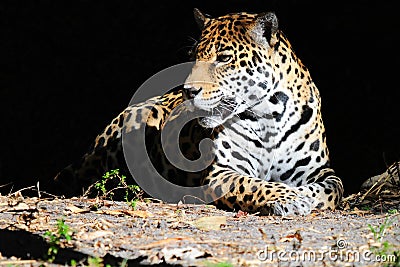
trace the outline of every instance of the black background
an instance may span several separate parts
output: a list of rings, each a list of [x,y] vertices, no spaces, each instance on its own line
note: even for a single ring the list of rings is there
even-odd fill
[[[333,166],[344,181],[347,193],[355,192],[364,178],[380,173],[385,169],[385,154],[387,163],[399,158],[399,101],[398,46],[400,26],[396,1],[271,1],[132,1],[94,1],[74,0],[18,1],[0,2],[0,115],[1,121],[0,186],[13,181],[14,189],[51,179],[59,170],[84,154],[98,132],[127,105],[136,89],[149,77],[162,69],[188,60],[186,53],[199,33],[193,18],[192,9],[196,7],[214,16],[241,11],[256,12],[275,11],[280,21],[280,28],[286,33],[297,54],[309,69],[322,95],[322,109]],[[11,185],[0,188],[5,194],[11,189]]]

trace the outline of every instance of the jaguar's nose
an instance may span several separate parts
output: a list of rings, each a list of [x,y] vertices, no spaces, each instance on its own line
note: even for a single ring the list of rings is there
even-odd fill
[[[203,89],[201,87],[197,88],[191,85],[184,85],[183,90],[183,98],[187,100],[192,99]]]

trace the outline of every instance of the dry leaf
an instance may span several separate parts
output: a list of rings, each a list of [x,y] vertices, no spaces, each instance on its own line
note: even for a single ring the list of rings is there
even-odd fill
[[[189,247],[185,248],[171,248],[173,249],[164,248],[160,251],[163,253],[164,258],[166,261],[177,260],[193,260],[197,258],[203,257],[208,255],[209,254],[205,252],[193,247]]]
[[[29,210],[31,208],[25,203],[21,202],[14,206],[9,210],[21,211],[25,210]]]
[[[115,225],[115,224],[108,221],[104,219],[100,219],[99,221],[98,219],[98,223],[102,225],[103,226],[101,226],[104,231],[106,227],[107,228],[114,227]]]
[[[263,239],[266,240],[268,239],[267,235],[260,227],[258,230],[261,234]]]
[[[294,234],[290,234],[285,237],[281,238],[279,241],[280,242],[289,242],[293,240],[294,239],[296,239],[301,243],[303,239],[302,236],[301,236],[299,231],[295,231],[297,232]]]
[[[192,225],[201,230],[220,230],[221,225],[226,225],[226,217],[224,216],[212,216],[208,217],[203,217],[193,222]]]
[[[82,209],[73,205],[70,205],[65,208],[68,210],[69,210],[74,213],[83,213],[88,212],[90,211],[86,209]]]
[[[81,237],[83,239],[88,240],[92,240],[101,237],[109,235],[113,235],[113,232],[109,231],[98,230],[100,231],[96,231],[82,234]]]
[[[248,212],[245,212],[241,210],[239,210],[235,215],[234,217],[236,218],[245,217],[248,215]]]
[[[167,244],[180,241],[183,240],[190,240],[190,238],[182,237],[178,237],[174,238],[169,238],[161,240],[156,241],[152,243],[146,245],[136,246],[134,247],[137,249],[150,249],[156,247],[164,246]]]
[[[151,213],[147,211],[137,210],[132,210],[126,209],[128,210],[106,210],[95,212],[98,213],[110,215],[126,215],[135,216],[143,218],[153,217],[154,215]]]
[[[356,206],[353,211],[350,211],[346,213],[349,215],[354,215],[363,216],[367,214],[371,214],[372,212],[368,210],[359,210]]]
[[[125,215],[125,213],[121,210],[102,210],[94,212],[100,214],[113,215]]]
[[[312,231],[319,234],[324,234],[322,232],[311,227],[312,228],[308,228],[309,231]]]
[[[122,212],[128,215],[135,216],[143,218],[153,217],[155,216],[151,213],[147,211],[137,210],[123,210]]]

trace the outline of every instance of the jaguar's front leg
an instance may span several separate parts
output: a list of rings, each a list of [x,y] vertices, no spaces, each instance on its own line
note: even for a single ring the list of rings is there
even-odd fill
[[[261,215],[308,215],[311,211],[312,203],[310,198],[301,194],[299,190],[282,183],[274,182],[269,182],[248,176],[242,175],[226,167],[215,165],[204,180],[203,184],[210,186],[209,196],[215,198],[220,197],[214,202],[219,206],[227,207],[234,210],[239,210],[251,212],[260,212]]]
[[[312,209],[319,209],[323,210],[326,209],[334,210],[339,204],[342,198],[344,189],[341,179],[337,177],[332,169],[328,168],[322,168],[318,173],[309,179],[308,179],[310,183],[299,187],[298,188],[302,195],[308,196],[309,198],[313,200]]]

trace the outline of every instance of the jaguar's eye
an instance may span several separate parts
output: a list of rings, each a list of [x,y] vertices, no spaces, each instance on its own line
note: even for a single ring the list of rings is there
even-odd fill
[[[221,54],[217,56],[217,61],[220,62],[224,63],[228,62],[232,59],[232,55]]]

